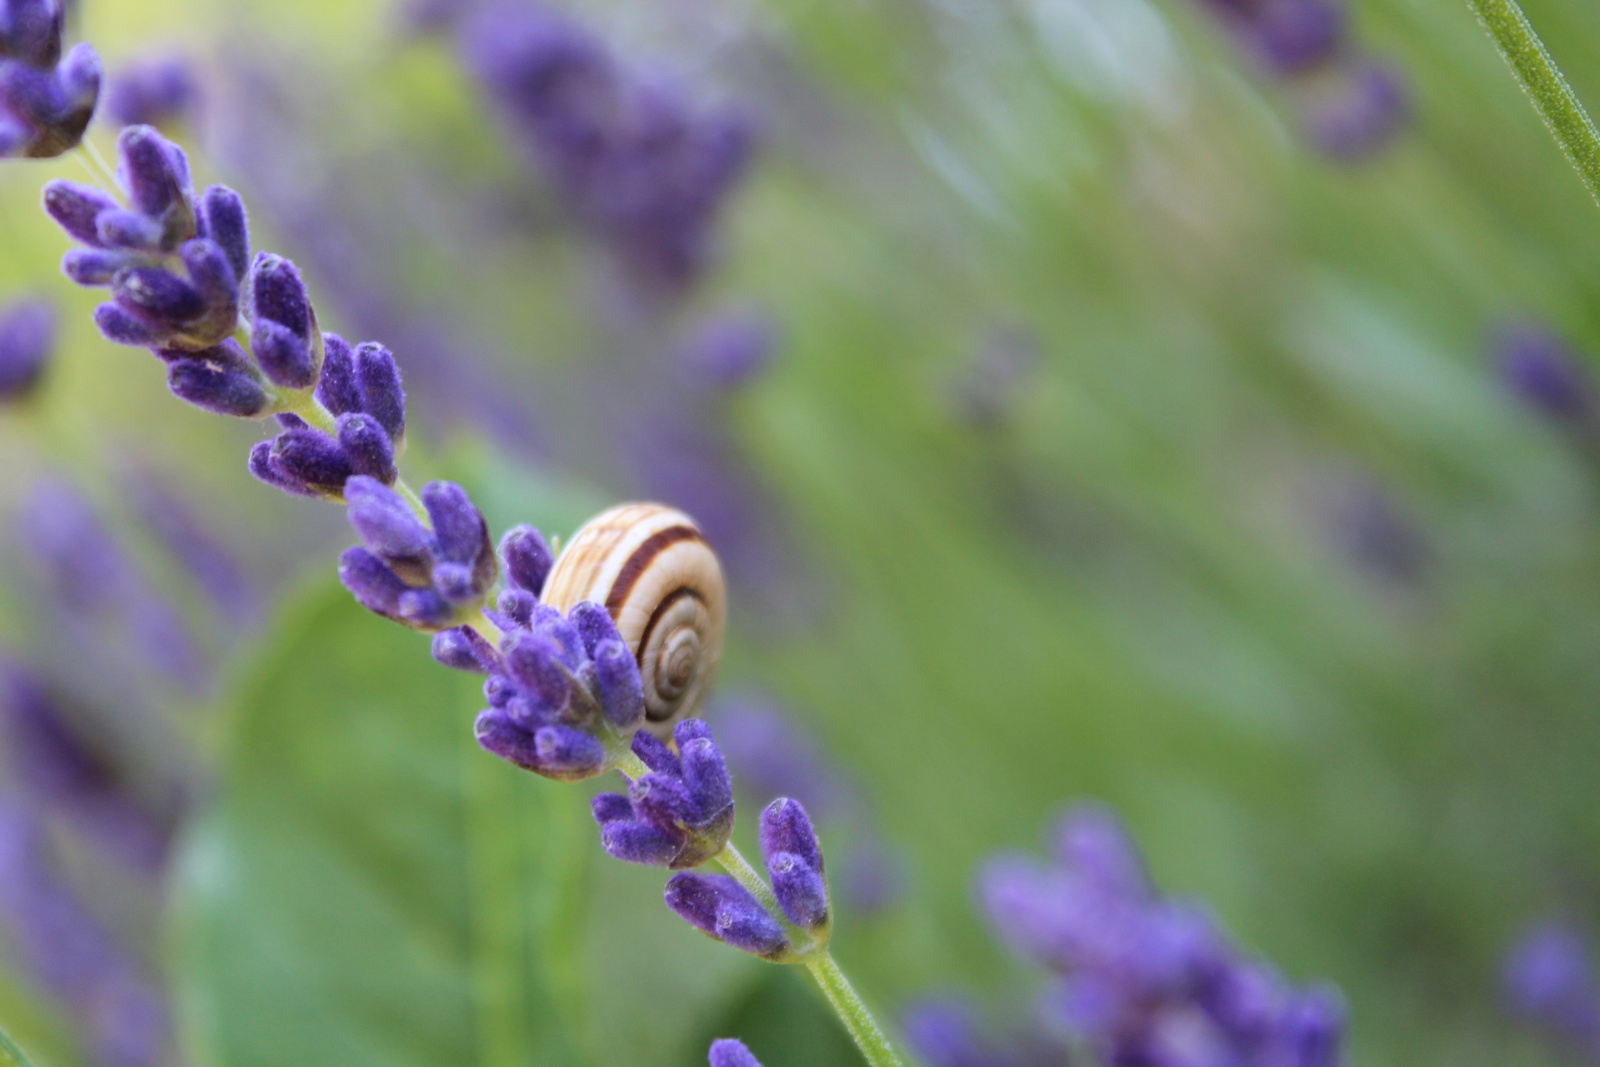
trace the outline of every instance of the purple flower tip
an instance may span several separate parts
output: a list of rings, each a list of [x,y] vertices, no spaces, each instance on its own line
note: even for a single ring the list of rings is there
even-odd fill
[[[1507,1003],[1516,1014],[1547,1029],[1558,1041],[1583,1048],[1600,1048],[1600,993],[1584,939],[1570,926],[1556,922],[1545,922],[1529,928],[1510,953],[1503,968],[1502,982]]]
[[[86,44],[77,45],[63,57],[61,53],[62,13],[60,4],[43,0],[12,0],[0,8],[0,157],[17,156],[41,158],[58,156],[78,145],[92,115],[99,94],[102,72],[98,55]]]
[[[708,1059],[711,1067],[762,1067],[758,1060],[741,1041],[732,1038],[715,1040],[710,1047]]]
[[[177,55],[144,59],[127,65],[110,78],[103,113],[115,124],[162,126],[189,118],[198,98],[197,85],[187,62]]]
[[[667,882],[664,902],[679,916],[706,935],[746,952],[771,960],[779,959],[790,946],[778,922],[762,908],[755,898],[732,878],[724,875],[706,875],[682,872],[675,875]]]
[[[699,720],[684,720],[674,732],[682,755],[674,755],[662,742],[641,732],[634,735],[633,750],[652,771],[631,783],[627,796],[606,801],[601,843],[612,856],[625,861],[681,869],[698,866],[723,851],[735,819],[730,779],[721,756]],[[629,804],[626,815],[620,801]]]
[[[760,840],[762,852],[775,894],[786,916],[795,925],[814,931],[825,927],[829,920],[828,896],[821,848],[808,817],[799,802],[788,798],[781,798],[772,802],[762,813],[760,819]]]
[[[56,318],[53,305],[39,299],[24,299],[0,311],[0,401],[16,400],[30,395],[38,384],[55,346]]]

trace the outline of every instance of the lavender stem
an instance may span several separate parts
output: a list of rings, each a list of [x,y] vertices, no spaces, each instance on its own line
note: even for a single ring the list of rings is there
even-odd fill
[[[871,1067],[907,1067],[907,1062],[896,1049],[830,954],[825,950],[805,963],[826,998]]]
[[[1600,135],[1581,102],[1557,66],[1516,0],[1469,0],[1469,4],[1497,46],[1569,161],[1578,172],[1592,196],[1600,203]]]

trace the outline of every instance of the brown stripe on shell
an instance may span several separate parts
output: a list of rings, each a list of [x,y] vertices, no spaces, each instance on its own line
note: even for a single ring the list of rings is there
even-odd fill
[[[605,600],[605,606],[615,621],[618,617],[636,583],[657,556],[672,545],[687,541],[705,541],[699,531],[691,526],[677,525],[656,532],[639,545],[622,567]],[[651,619],[653,625],[662,608],[659,604]],[[663,605],[677,596],[677,592],[663,601]],[[641,638],[640,649],[641,654],[646,641]]]
[[[651,615],[641,635],[636,659],[642,671],[645,669],[644,658],[646,651],[651,646],[651,639],[656,627],[667,611],[681,599],[688,598],[704,604],[704,597],[696,590],[687,586],[680,586],[662,599]],[[665,714],[658,717],[655,710],[647,707],[647,716],[653,721],[658,722],[671,717],[681,704],[681,698],[665,710]],[[696,674],[700,673],[697,665]]]

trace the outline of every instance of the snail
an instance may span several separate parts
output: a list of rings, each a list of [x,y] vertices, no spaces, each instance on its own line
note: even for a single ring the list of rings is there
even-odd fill
[[[721,653],[726,599],[719,560],[692,519],[681,511],[655,503],[631,503],[613,507],[587,522],[562,549],[545,583],[540,600],[564,613],[583,599],[604,605],[639,664],[645,697],[646,729],[665,737],[674,722],[693,715],[703,700]]]

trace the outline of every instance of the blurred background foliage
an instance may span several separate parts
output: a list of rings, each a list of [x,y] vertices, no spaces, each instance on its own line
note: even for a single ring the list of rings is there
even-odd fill
[[[735,494],[722,541],[735,589],[721,688],[769,693],[859,782],[889,856],[896,892],[880,910],[840,914],[836,954],[876,1003],[892,1011],[920,992],[966,988],[1000,1018],[1022,1014],[1035,979],[1000,953],[970,903],[973,867],[997,847],[1033,847],[1052,812],[1072,797],[1103,797],[1126,818],[1164,887],[1204,898],[1239,941],[1297,979],[1330,978],[1350,999],[1352,1064],[1544,1063],[1497,1004],[1497,960],[1525,921],[1550,912],[1595,917],[1600,596],[1593,442],[1540,418],[1501,383],[1493,328],[1510,317],[1540,320],[1582,352],[1600,350],[1600,218],[1463,3],[1360,0],[1353,31],[1410,84],[1411,121],[1382,151],[1356,163],[1324,159],[1301,135],[1296,86],[1262,77],[1192,0],[587,0],[573,10],[620,54],[755,115],[761,144],[720,225],[718,257],[701,285],[660,305],[638,298],[529,172],[444,36],[421,34],[379,0],[81,2],[77,28],[110,62],[168,49],[195,63],[205,106],[179,135],[201,180],[235,184],[250,206],[256,243],[302,263],[325,327],[394,347],[415,408],[411,470],[466,481],[497,529],[522,520],[563,536],[606,502],[647,492],[699,511]],[[602,860],[582,789],[537,780],[475,751],[476,683],[429,663],[424,640],[362,613],[334,583],[333,554],[349,539],[336,507],[284,499],[246,477],[243,456],[260,431],[172,403],[149,356],[102,342],[88,320],[95,299],[56,276],[63,241],[36,207],[43,180],[82,175],[70,159],[0,168],[0,298],[42,292],[62,308],[59,352],[35,401],[0,414],[0,505],[15,525],[42,478],[78,484],[178,608],[207,666],[197,689],[132,676],[114,634],[62,625],[12,550],[0,633],[144,741],[111,744],[184,799],[177,856],[159,886],[127,885],[80,856],[90,904],[174,994],[183,1054],[195,1065],[691,1064],[714,1033],[741,1033],[769,1066],[855,1062],[800,978],[698,938],[659,906],[660,875]],[[225,627],[135,521],[128,487],[150,477],[173,489],[242,563],[260,610]],[[685,392],[684,338],[727,307],[768,316],[777,345],[769,367],[726,396]],[[84,1035],[14,968],[0,979],[0,1016],[45,1067],[95,1063]],[[1530,0],[1526,8],[1583,97],[1600,100],[1600,9],[1570,0]],[[849,849],[853,828],[824,826],[830,858]]]

